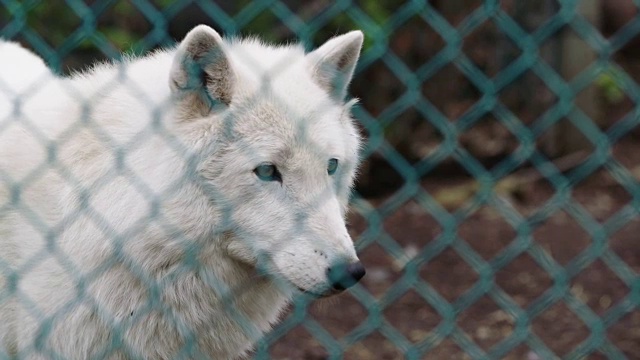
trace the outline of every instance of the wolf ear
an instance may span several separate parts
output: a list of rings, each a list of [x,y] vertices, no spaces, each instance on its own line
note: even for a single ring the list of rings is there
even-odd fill
[[[336,100],[342,101],[346,95],[347,89],[353,75],[356,64],[359,57],[364,37],[362,31],[352,31],[343,35],[331,39],[314,51],[307,55],[311,61],[313,79]]]
[[[190,31],[178,47],[170,73],[170,86],[174,95],[179,101],[185,116],[191,117],[206,116],[217,107],[221,105],[229,105],[231,101],[234,80],[228,59],[224,52],[223,40],[216,31],[206,25],[199,25]]]

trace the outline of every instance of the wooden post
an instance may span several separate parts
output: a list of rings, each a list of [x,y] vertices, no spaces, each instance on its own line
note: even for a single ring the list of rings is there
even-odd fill
[[[561,36],[561,73],[564,79],[569,81],[598,59],[597,54],[592,47],[578,36],[573,30],[566,29]],[[558,156],[594,147],[590,141],[578,130],[571,124],[565,121],[558,125],[554,155]],[[578,94],[574,100],[574,104],[598,126],[603,125],[602,105],[598,88],[595,84],[591,84]],[[576,9],[579,14],[599,29],[601,25],[600,13],[601,5],[600,0],[580,0]]]

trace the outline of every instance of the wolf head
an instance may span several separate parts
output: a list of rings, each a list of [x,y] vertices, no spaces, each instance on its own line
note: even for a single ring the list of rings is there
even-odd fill
[[[197,170],[211,202],[218,209],[224,235],[223,249],[234,259],[264,270],[292,288],[316,295],[327,295],[340,291],[358,281],[365,274],[345,225],[344,217],[358,161],[360,138],[349,112],[354,101],[345,104],[344,99],[363,43],[363,33],[355,31],[333,38],[316,50],[306,54],[301,46],[268,47],[256,40],[223,40],[217,32],[206,26],[198,26],[192,30],[178,46],[170,75],[170,84],[175,104],[175,117],[191,126],[208,128],[212,141],[207,143]]]

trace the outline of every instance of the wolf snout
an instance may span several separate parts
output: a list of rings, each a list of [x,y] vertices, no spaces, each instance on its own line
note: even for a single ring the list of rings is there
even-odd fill
[[[327,275],[333,290],[342,291],[356,284],[366,274],[366,270],[360,261],[352,263],[335,264],[327,269]]]

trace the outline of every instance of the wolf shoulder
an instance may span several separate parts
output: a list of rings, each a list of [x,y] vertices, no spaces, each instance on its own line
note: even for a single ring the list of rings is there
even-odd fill
[[[38,85],[39,81],[45,77],[52,76],[52,72],[47,66],[43,59],[34,53],[17,43],[0,39],[0,90],[10,96],[27,91],[32,87]]]

